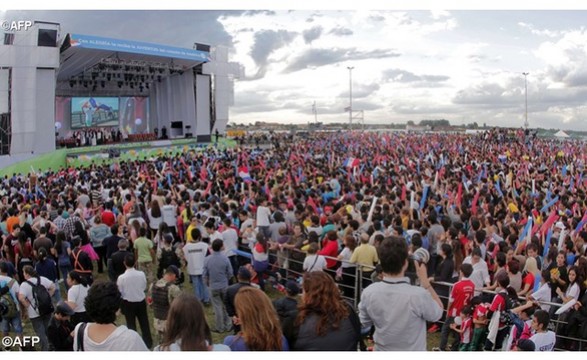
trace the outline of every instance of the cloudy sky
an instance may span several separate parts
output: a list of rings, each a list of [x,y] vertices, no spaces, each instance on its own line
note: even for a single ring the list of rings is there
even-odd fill
[[[524,72],[528,72],[528,119],[531,127],[538,127],[587,130],[587,11],[530,10],[408,11],[329,10],[325,11],[298,10],[292,11],[197,11],[55,11],[8,11],[2,13],[4,19],[28,19],[61,22],[62,35],[69,32],[158,43],[191,48],[194,42],[230,47],[230,60],[244,65],[244,76],[235,83],[235,102],[230,113],[231,122],[277,121],[287,123],[304,123],[314,120],[311,104],[316,103],[318,120],[323,122],[348,121],[348,114],[344,110],[349,104],[349,66],[352,66],[353,110],[363,110],[366,123],[403,123],[414,120],[446,118],[454,124],[475,122],[499,126],[522,126],[524,121]]]

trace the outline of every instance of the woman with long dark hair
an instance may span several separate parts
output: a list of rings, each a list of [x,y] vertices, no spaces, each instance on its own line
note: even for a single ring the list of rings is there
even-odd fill
[[[59,231],[56,235],[56,241],[53,248],[52,247],[51,252],[57,260],[57,264],[60,271],[63,279],[67,279],[67,276],[70,271],[73,271],[73,267],[71,263],[70,257],[71,253],[71,244],[67,241],[65,233],[63,231]],[[65,289],[68,290],[69,286],[66,281],[64,281]]]
[[[27,237],[27,234],[21,230],[18,235],[18,241],[14,248],[15,259],[15,263],[17,266],[17,270],[20,281],[24,281],[24,275],[23,270],[24,266],[28,265],[33,266],[33,249],[30,241]]]
[[[357,351],[360,337],[360,321],[351,306],[343,300],[335,283],[331,277],[324,272],[307,272],[303,278],[303,295],[298,307],[297,316],[293,316],[290,321],[284,322],[284,332],[293,350],[318,351]]]
[[[186,293],[182,293],[171,304],[169,310],[166,323],[166,329],[161,344],[154,349],[156,351],[231,351],[228,346],[221,344],[212,344],[211,332],[207,322],[204,309],[200,301],[194,295]]]
[[[162,219],[162,215],[159,203],[157,200],[151,200],[150,207],[147,213],[149,221],[149,227],[151,231],[152,237],[154,238],[160,228],[160,224],[163,223]]]
[[[86,322],[91,321],[87,315],[84,303],[89,289],[86,278],[82,276],[76,271],[70,271],[66,280],[66,281],[70,288],[69,289],[67,295],[67,301],[70,307],[74,310],[75,314],[71,318],[72,326],[76,326],[79,322]]]
[[[55,262],[52,258],[48,256],[47,250],[42,246],[38,251],[37,261],[35,265],[35,270],[37,274],[46,278],[52,281],[55,285],[56,290],[53,296],[53,299],[55,303],[59,302],[61,299],[61,295],[59,290],[58,277],[58,273],[57,266]]]
[[[241,327],[241,331],[236,335],[227,336],[224,340],[224,344],[229,346],[232,351],[285,351],[289,350],[288,342],[282,333],[279,318],[268,296],[260,290],[253,287],[242,287],[237,293],[234,301],[236,313],[237,322]]]

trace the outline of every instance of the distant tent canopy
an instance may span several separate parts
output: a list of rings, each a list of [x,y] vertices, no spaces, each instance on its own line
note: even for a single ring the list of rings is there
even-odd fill
[[[553,135],[557,138],[561,139],[565,138],[569,138],[570,136],[563,131],[561,130],[559,131],[555,134]]]

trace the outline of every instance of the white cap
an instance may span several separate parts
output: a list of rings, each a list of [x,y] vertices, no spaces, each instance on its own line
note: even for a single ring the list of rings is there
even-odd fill
[[[560,230],[565,230],[565,226],[563,222],[559,221],[558,221],[555,226],[555,228],[562,229]]]

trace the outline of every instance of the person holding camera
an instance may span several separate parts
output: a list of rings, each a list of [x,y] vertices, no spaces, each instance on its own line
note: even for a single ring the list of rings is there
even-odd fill
[[[372,284],[362,292],[359,307],[359,316],[363,330],[367,332],[371,325],[375,327],[374,341],[376,351],[426,351],[426,321],[435,322],[441,318],[443,311],[442,302],[431,285],[427,275],[426,258],[421,258],[415,261],[420,286],[412,286],[405,274],[409,261],[407,243],[402,237],[392,237],[383,241],[378,248],[378,255],[383,273],[383,281]]]

